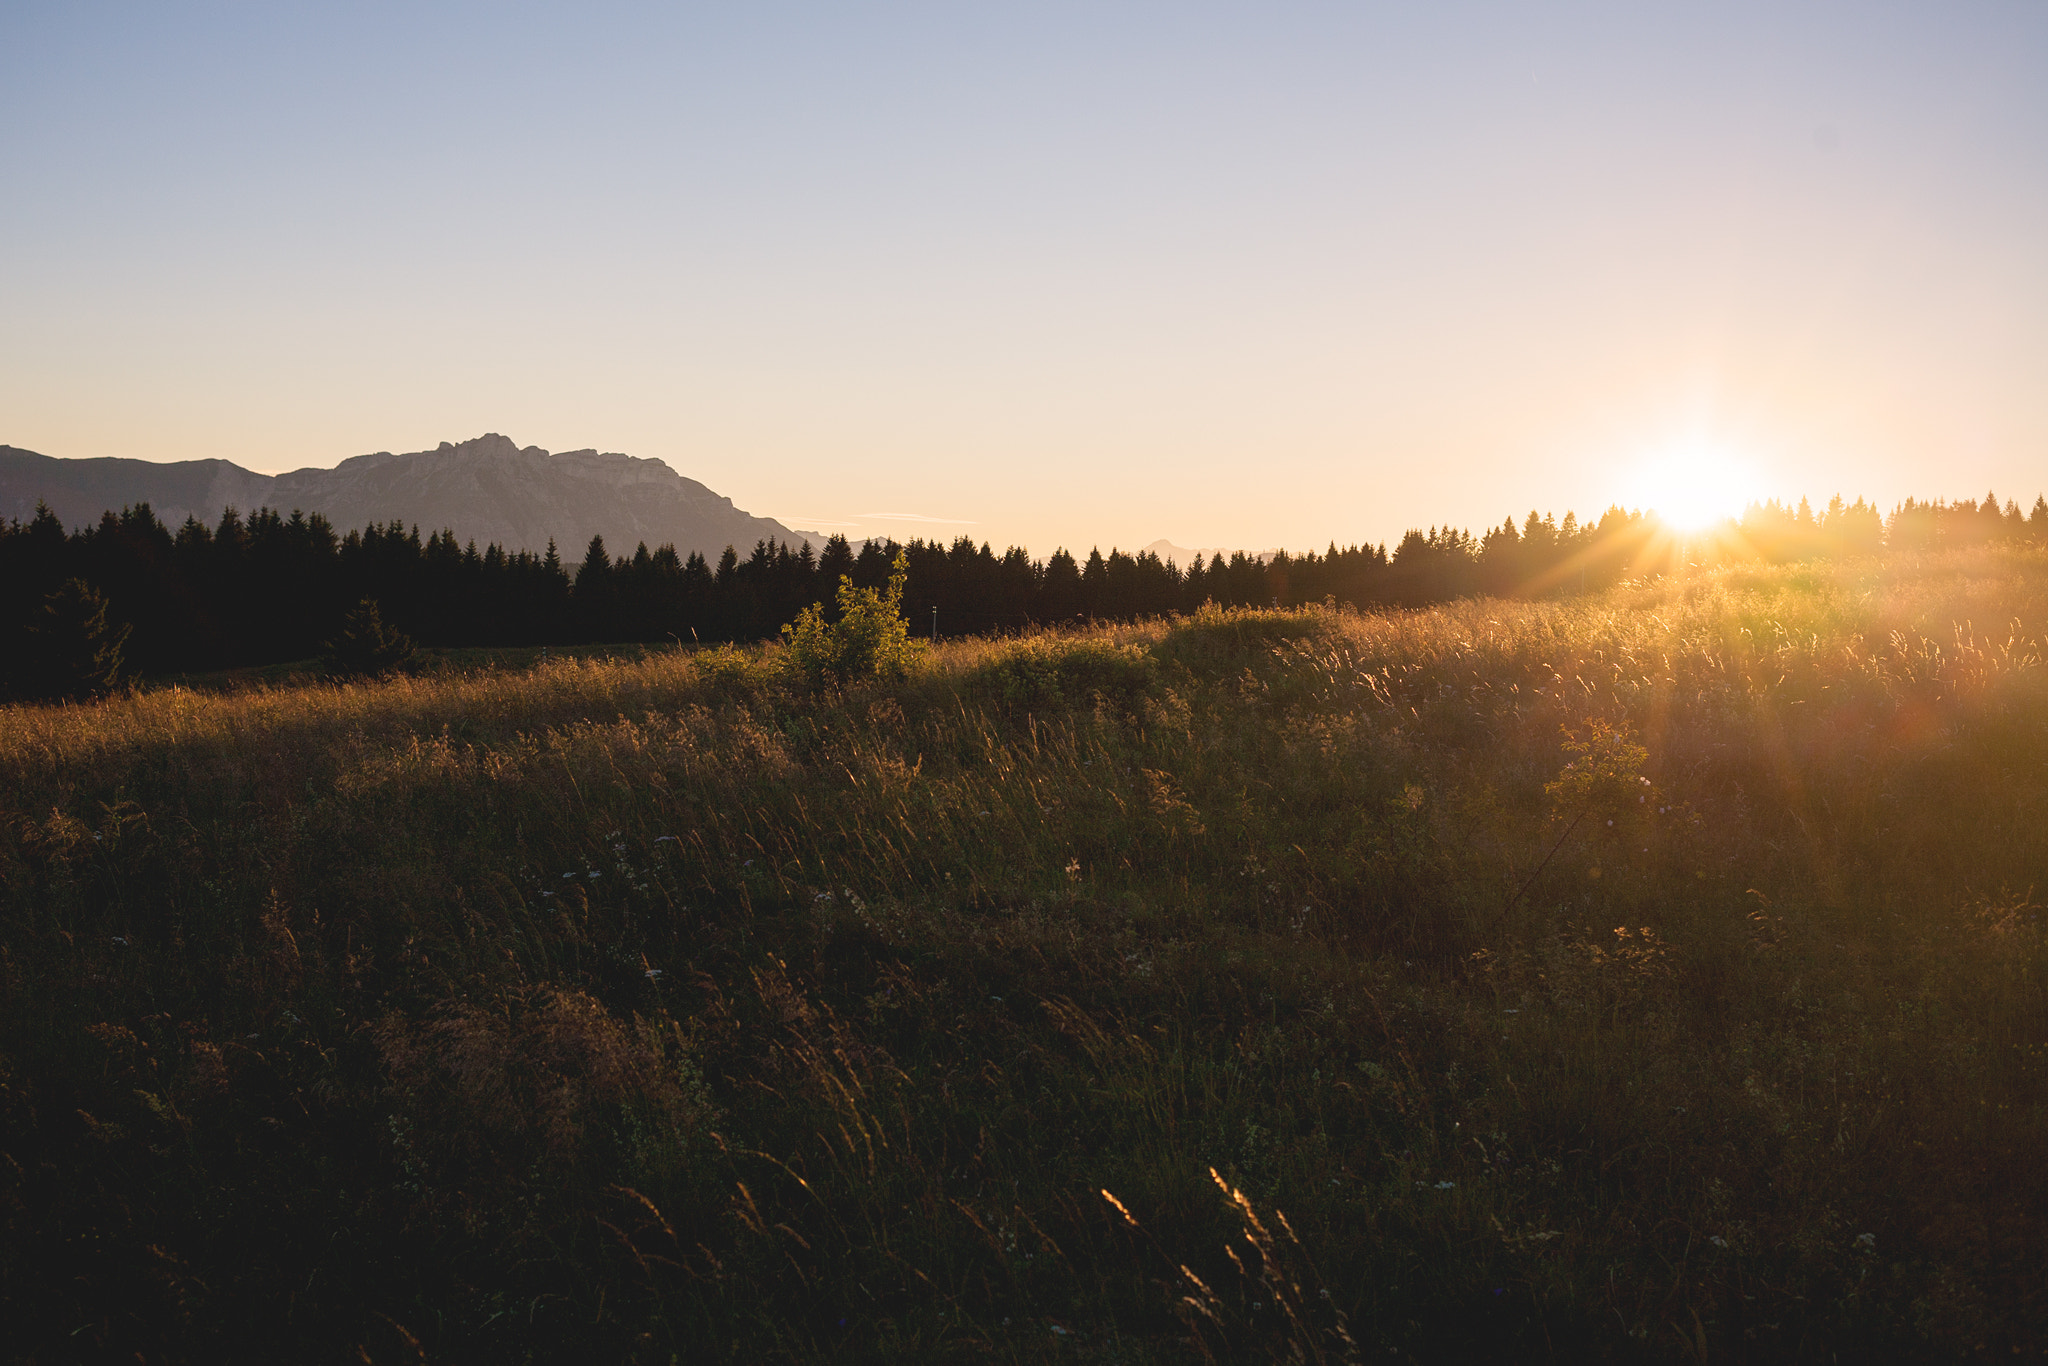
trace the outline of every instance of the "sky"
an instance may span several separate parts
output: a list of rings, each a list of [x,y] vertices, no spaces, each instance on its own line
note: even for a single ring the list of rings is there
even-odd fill
[[[750,4],[7,3],[0,26],[0,442],[65,457],[224,458],[267,473],[500,432],[522,444],[656,456],[752,510],[807,529],[1054,545],[1317,546],[1398,539],[1404,529],[1689,497],[1687,477],[1738,497],[2019,497],[2048,489],[2048,4],[2010,3],[1302,4],[1114,3]]]

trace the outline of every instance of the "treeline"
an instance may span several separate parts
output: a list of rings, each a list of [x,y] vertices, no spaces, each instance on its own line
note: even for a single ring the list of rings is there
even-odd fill
[[[917,633],[987,633],[1083,619],[1113,620],[1194,610],[1209,600],[1228,607],[1326,602],[1411,607],[1468,595],[1528,596],[1587,591],[1671,566],[1676,546],[1653,519],[1614,507],[1595,522],[1530,514],[1475,535],[1449,527],[1409,531],[1397,545],[1332,545],[1321,553],[1217,556],[1184,567],[1149,553],[1057,551],[1045,560],[971,541],[868,541],[857,551],[841,536],[815,554],[807,544],[758,543],[745,557],[729,546],[716,563],[666,547],[613,556],[598,537],[569,565],[551,544],[543,554],[460,544],[448,530],[425,536],[396,522],[340,533],[318,514],[227,511],[213,528],[192,519],[173,532],[143,503],[70,533],[50,511],[0,525],[0,687],[14,697],[90,692],[123,672],[162,675],[315,658],[364,599],[378,603],[386,623],[423,644],[441,647],[762,640],[814,602],[831,607],[841,574],[863,587],[882,588],[899,547],[909,562],[905,608]],[[1885,519],[1867,502],[1752,506],[1739,522],[1678,547],[1692,561],[1746,557],[1780,561],[2015,540],[2048,543],[2048,501],[2037,498],[2030,515],[1989,495],[1980,502],[1905,502]]]

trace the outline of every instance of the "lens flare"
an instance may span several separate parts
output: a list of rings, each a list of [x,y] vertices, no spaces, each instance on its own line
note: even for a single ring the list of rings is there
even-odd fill
[[[1670,528],[1695,533],[1742,514],[1744,506],[1756,497],[1756,479],[1746,464],[1724,448],[1698,441],[1663,451],[1649,458],[1637,473],[1637,500]]]

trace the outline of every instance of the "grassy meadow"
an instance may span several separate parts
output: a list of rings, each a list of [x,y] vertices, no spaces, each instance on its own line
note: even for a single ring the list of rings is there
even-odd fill
[[[929,649],[908,677],[824,691],[801,684],[773,646],[457,668],[379,683],[143,691],[89,706],[0,708],[0,1318],[8,1361],[1645,1360],[2008,1359],[2048,1347],[2048,949],[2036,899],[2048,893],[2048,555],[1989,550],[1941,557],[1713,570],[1563,601],[1468,601],[1417,612],[1243,611]]]

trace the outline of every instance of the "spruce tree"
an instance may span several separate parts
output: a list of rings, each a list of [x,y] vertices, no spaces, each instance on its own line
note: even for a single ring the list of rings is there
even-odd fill
[[[571,596],[574,618],[572,630],[575,638],[584,641],[612,640],[616,598],[613,565],[601,535],[594,535],[587,546],[586,554],[575,575]]]
[[[821,583],[835,584],[840,577],[853,575],[855,565],[855,556],[847,537],[842,534],[835,534],[828,539],[816,567],[816,579]]]
[[[383,677],[397,671],[411,659],[414,647],[410,637],[385,627],[377,600],[366,597],[345,617],[342,631],[325,645],[322,660],[323,670],[330,678],[343,679]]]
[[[575,577],[574,590],[579,596],[602,596],[609,590],[611,562],[601,535],[594,535],[588,545],[584,559]]]
[[[104,694],[119,686],[124,676],[123,649],[133,628],[126,624],[110,625],[107,620],[107,603],[100,593],[82,579],[71,578],[46,597],[32,632],[28,688],[30,695],[52,698],[77,699]]]
[[[1081,609],[1081,574],[1075,556],[1063,547],[1059,547],[1046,562],[1039,582],[1038,603],[1034,614],[1040,622],[1070,621]]]

